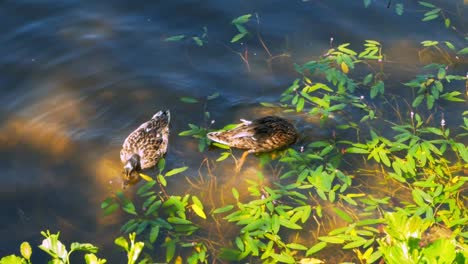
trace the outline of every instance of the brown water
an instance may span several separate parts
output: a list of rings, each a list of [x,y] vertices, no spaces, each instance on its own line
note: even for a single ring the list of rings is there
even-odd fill
[[[170,109],[172,114],[170,148],[167,158],[169,167],[190,166],[184,176],[197,178],[199,165],[205,157],[214,158],[220,153],[216,151],[198,153],[196,140],[176,135],[186,129],[188,123],[204,124],[204,111],[209,111],[216,128],[246,117],[257,117],[271,112],[259,106],[259,102],[277,102],[280,94],[296,77],[292,62],[302,63],[319,56],[329,47],[332,36],[335,43],[350,42],[357,49],[366,38],[382,41],[389,60],[387,66],[393,77],[404,82],[416,74],[420,62],[417,53],[420,41],[429,39],[448,40],[459,47],[467,44],[458,33],[445,29],[441,22],[421,23],[421,8],[412,3],[405,3],[405,15],[400,17],[381,0],[365,10],[362,1],[135,1],[83,1],[24,0],[0,2],[0,31],[0,176],[0,256],[16,252],[20,243],[26,240],[34,244],[41,243],[40,230],[61,231],[64,242],[80,241],[96,243],[105,249],[100,255],[119,260],[120,253],[112,251],[112,241],[119,233],[118,229],[124,220],[120,215],[102,218],[99,202],[121,186],[118,177],[121,170],[119,151],[124,138],[137,126],[161,109]],[[259,17],[249,24],[249,30],[260,33],[271,54],[267,52],[255,36],[246,42],[231,44],[230,39],[237,33],[229,21],[247,12]],[[308,140],[331,137],[333,128],[318,129],[317,120],[290,115]],[[228,161],[216,168],[217,183],[229,190],[232,186],[245,187],[243,180],[232,177],[232,163]],[[208,30],[208,42],[202,48],[189,41],[165,42],[166,37],[179,34],[191,36],[202,34],[204,25]],[[193,191],[183,176],[171,178],[174,192]],[[203,99],[216,92],[221,96],[207,103],[187,104],[180,101],[180,97],[187,96]],[[459,1],[438,1],[455,13],[466,14],[466,7]],[[245,177],[256,174],[259,160],[251,156],[246,164]],[[460,26],[459,31],[466,32],[467,20],[455,15],[453,23]],[[217,192],[216,203],[231,199],[230,191]],[[457,72],[467,72],[466,60],[455,67]],[[249,68],[240,58],[239,53],[248,54]],[[34,257],[42,259],[36,248]],[[458,111],[467,106],[460,104]],[[195,193],[204,191],[201,186]]]

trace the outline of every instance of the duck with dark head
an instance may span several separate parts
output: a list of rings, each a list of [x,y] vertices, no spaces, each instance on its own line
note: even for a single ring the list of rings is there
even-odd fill
[[[150,120],[142,124],[127,137],[124,142],[120,154],[120,158],[124,166],[124,170],[122,174],[123,180],[123,188],[136,183],[140,180],[139,172],[142,170],[154,167],[158,163],[160,159],[164,157],[167,151],[169,135],[170,110],[157,112]]]
[[[277,116],[267,116],[251,121],[241,119],[241,123],[232,129],[225,131],[211,132],[206,135],[210,140],[233,147],[246,150],[239,161],[236,170],[239,172],[248,153],[253,153],[268,152],[286,147],[291,144],[295,143],[299,135],[294,126],[287,120]]]

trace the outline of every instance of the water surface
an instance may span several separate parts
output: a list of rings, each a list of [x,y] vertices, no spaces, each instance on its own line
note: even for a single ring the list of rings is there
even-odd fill
[[[318,57],[330,47],[330,37],[336,43],[351,42],[357,49],[366,38],[382,41],[391,62],[392,77],[406,81],[417,72],[420,62],[416,55],[420,41],[428,39],[447,39],[459,46],[464,45],[463,38],[457,34],[446,30],[441,22],[428,24],[421,22],[421,8],[411,3],[405,4],[405,16],[399,16],[381,0],[365,10],[361,1],[84,1],[22,0],[18,1],[3,1],[0,5],[1,24],[0,47],[0,165],[1,172],[0,201],[2,212],[0,219],[0,256],[16,252],[20,243],[27,240],[33,245],[40,243],[39,230],[61,231],[64,242],[78,241],[95,243],[105,249],[100,253],[111,261],[121,259],[111,244],[124,220],[120,215],[103,218],[99,206],[104,198],[120,187],[118,176],[120,172],[119,149],[127,134],[160,109],[170,109],[173,117],[168,166],[191,166],[186,175],[196,177],[199,165],[205,157],[217,157],[217,152],[198,153],[195,140],[176,136],[190,124],[215,123],[211,127],[220,127],[246,117],[251,118],[271,113],[259,106],[259,101],[276,102],[284,89],[298,76],[293,70],[293,62],[302,63]],[[231,44],[230,39],[237,33],[229,21],[246,13],[255,14],[249,30],[259,32],[268,49],[268,53],[255,35],[246,42]],[[332,128],[319,129],[318,122],[292,116],[297,126],[309,132],[309,139],[331,137]],[[201,48],[189,40],[180,42],[164,42],[165,37],[181,34],[195,36],[203,34],[203,27],[207,28],[208,42]],[[232,163],[220,166],[216,175],[221,183],[231,181]],[[183,177],[171,179],[176,191],[183,192],[191,188]],[[247,163],[246,175],[255,174],[259,161],[252,157]],[[183,96],[198,98],[202,103],[188,105],[179,100]],[[218,92],[219,97],[204,104],[204,98]],[[249,68],[241,59],[238,53],[248,54]],[[34,258],[42,259],[38,249],[34,248]],[[209,120],[204,119],[204,111],[212,113]],[[466,63],[455,70],[466,71]],[[467,10],[458,3],[461,13]],[[239,180],[227,186],[243,183]],[[453,6],[455,0],[445,3]]]

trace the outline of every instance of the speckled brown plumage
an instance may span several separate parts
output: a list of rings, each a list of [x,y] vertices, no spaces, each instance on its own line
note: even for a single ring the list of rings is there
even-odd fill
[[[224,144],[234,148],[245,149],[250,153],[267,152],[287,146],[295,142],[298,138],[298,134],[294,126],[285,119],[275,116],[268,116],[251,121],[241,120],[243,122],[231,130],[207,133],[207,136],[210,140]]]
[[[120,158],[124,166],[125,173],[123,175],[124,181],[124,185],[135,183],[139,180],[138,172],[144,169],[154,167],[167,152],[169,134],[170,112],[168,111],[160,111],[153,116],[150,120],[142,124],[127,137],[124,142],[120,154]]]

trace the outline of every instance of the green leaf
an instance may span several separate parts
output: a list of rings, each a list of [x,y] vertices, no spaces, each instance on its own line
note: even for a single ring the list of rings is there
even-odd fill
[[[428,21],[433,20],[439,17],[439,15],[437,14],[433,14],[431,15],[426,16],[421,20],[424,21]]]
[[[318,237],[318,239],[324,242],[335,244],[342,244],[346,241],[342,238],[333,236],[320,236],[322,237]]]
[[[245,33],[239,33],[234,36],[231,40],[231,43],[234,43],[240,40],[246,35],[247,35],[247,32],[243,32]]]
[[[369,152],[368,150],[354,147],[351,147],[346,149],[346,153],[364,154],[368,154]]]
[[[354,51],[347,48],[345,48],[351,44],[349,43],[345,43],[337,47],[338,50],[346,54],[353,56],[357,55],[358,54]]]
[[[270,256],[275,260],[279,262],[288,263],[296,263],[295,259],[290,255],[286,255],[285,253],[280,254],[276,254],[274,253]]]
[[[424,95],[420,94],[422,95],[418,95],[414,100],[412,104],[413,107],[418,107],[420,105],[424,98]]]
[[[157,177],[158,180],[161,185],[165,187],[166,185],[167,187],[167,182],[165,178],[162,174],[159,174]]]
[[[160,171],[164,170],[165,166],[165,162],[166,163],[164,158],[163,158],[159,160],[158,164],[158,168]]]
[[[198,99],[191,97],[181,97],[180,100],[181,101],[185,103],[195,103],[199,102]]]
[[[455,50],[455,46],[450,42],[446,41],[444,42],[449,49],[454,50]]]
[[[364,239],[359,239],[361,240],[357,240],[349,243],[344,246],[343,245],[343,249],[349,249],[359,247],[363,245],[368,241]]]
[[[451,20],[448,18],[447,17],[444,21],[445,27],[448,28],[449,28],[451,24]]]
[[[14,255],[10,255],[8,256],[2,257],[0,260],[0,264],[23,264],[25,263],[24,259],[18,256]]]
[[[363,81],[364,86],[365,85],[369,84],[372,80],[373,78],[373,74],[371,73],[367,75],[366,76]]]
[[[114,203],[110,205],[103,210],[104,215],[106,216],[111,214],[117,210],[120,206],[118,203]]]
[[[239,192],[234,188],[232,188],[232,192],[235,199],[238,200],[239,200]]]
[[[159,200],[155,202],[150,205],[146,211],[145,214],[147,216],[151,215],[152,213],[159,209],[162,204],[162,202],[163,201]]]
[[[437,77],[438,77],[439,80],[443,79],[446,75],[446,70],[443,68],[439,68]]]
[[[196,204],[193,204],[192,207],[193,211],[200,217],[204,219],[206,219],[206,216],[203,210],[203,208]]]
[[[318,252],[327,246],[327,243],[322,241],[323,242],[320,242],[311,247],[308,251],[307,249],[306,256],[308,256],[312,255]]]
[[[462,55],[468,54],[468,47],[466,47],[462,49],[457,52],[457,54]]]
[[[176,168],[169,171],[165,174],[165,177],[169,177],[182,172],[188,169],[188,166],[183,166],[185,167]]]
[[[395,10],[397,14],[401,16],[402,15],[404,11],[404,7],[403,4],[399,3],[398,2],[395,6]]]
[[[220,208],[215,209],[213,212],[214,214],[223,213],[231,210],[235,207],[232,205],[227,205],[227,206]]]
[[[150,243],[154,243],[156,240],[159,234],[160,228],[160,226],[159,225],[155,225],[153,226],[152,227],[149,235],[149,239]]]
[[[168,217],[167,220],[169,223],[175,224],[179,224],[183,225],[192,224],[192,222],[186,219],[180,218],[181,217],[177,217],[173,216],[175,217]]]
[[[212,145],[222,149],[230,150],[230,147],[227,145],[216,142],[213,142]],[[228,154],[230,154],[229,152]]]
[[[175,240],[171,239],[168,237],[165,243],[166,249],[166,262],[169,263],[173,258],[175,254],[176,244],[175,245]]]
[[[25,241],[26,242],[22,242],[20,246],[20,252],[23,257],[27,260],[29,260],[31,256],[32,252],[32,249],[29,243]],[[0,259],[0,263],[2,262]]]
[[[435,8],[436,6],[430,3],[422,1],[419,1],[419,4],[426,7],[431,8]]]
[[[287,219],[280,217],[279,219],[280,225],[281,225],[285,227],[290,229],[294,229],[297,230],[302,229],[302,227],[292,222]]]
[[[345,212],[338,208],[334,207],[333,209],[335,212],[339,217],[347,222],[352,223],[353,221],[353,219]]]
[[[296,243],[290,243],[285,246],[291,249],[300,250],[307,250],[307,246],[306,248],[304,245]]]
[[[82,243],[74,242],[71,244],[70,251],[83,251],[91,253],[95,253],[98,251],[98,247],[95,246],[89,243]]]
[[[247,14],[240,16],[234,19],[233,19],[231,23],[234,24],[242,24],[247,23],[252,15],[250,14]]]
[[[127,241],[124,237],[121,236],[114,240],[114,243],[118,246],[119,246],[125,250],[126,251],[130,250],[129,249],[128,247],[129,245]]]
[[[301,99],[300,97],[296,106],[296,112],[301,112],[304,107],[305,101],[303,97],[301,97]]]
[[[192,38],[198,46],[203,46],[203,42],[200,38],[195,36],[196,37],[192,37]]]
[[[168,42],[171,41],[179,41],[183,39],[184,37],[185,39],[185,35],[177,35],[169,37],[168,37],[163,40]]]

